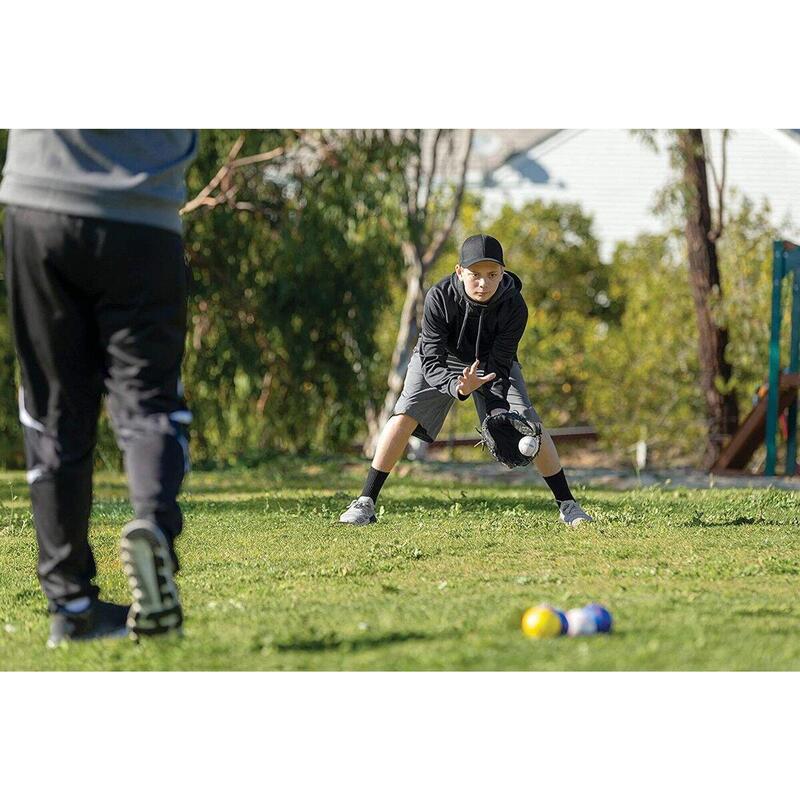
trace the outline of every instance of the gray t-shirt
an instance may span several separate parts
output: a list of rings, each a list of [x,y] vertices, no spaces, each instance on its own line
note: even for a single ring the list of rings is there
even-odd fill
[[[0,185],[0,203],[73,215],[150,225],[181,233],[181,222],[178,212],[185,201],[185,171],[197,152],[198,134],[193,130],[158,130],[150,129],[106,130],[68,129],[52,130],[15,129],[10,131],[7,156]]]

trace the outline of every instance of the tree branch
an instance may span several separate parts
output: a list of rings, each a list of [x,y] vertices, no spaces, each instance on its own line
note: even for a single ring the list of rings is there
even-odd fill
[[[245,166],[272,160],[285,154],[286,150],[285,147],[279,147],[272,150],[235,160],[229,164],[229,170],[233,170]]]
[[[729,134],[729,129],[722,129],[721,178],[719,177],[713,161],[709,139],[705,130],[703,132],[704,147],[707,154],[706,161],[708,165],[716,192],[717,200],[717,215],[709,234],[710,241],[716,242],[721,237],[723,229],[724,196],[727,162],[727,141]]]
[[[730,129],[723,129],[722,138],[722,151],[721,178],[718,190],[718,207],[719,211],[718,226],[719,235],[721,235],[724,227],[724,219],[723,215],[724,207],[724,192],[726,180],[727,162],[727,141],[730,133]]]
[[[211,194],[215,190],[230,171],[230,164],[234,161],[244,144],[245,140],[245,134],[240,134],[230,151],[223,165],[212,179],[198,194],[193,200],[186,203],[180,211],[181,215],[188,213],[203,205],[206,205],[206,200]]]
[[[419,198],[421,163],[421,131],[417,129],[413,133],[415,144],[415,152],[412,161],[413,179],[410,183],[407,194],[408,196],[408,210],[413,217],[416,223],[419,206],[418,202]]]
[[[220,196],[215,197],[211,194],[224,182],[229,178],[234,171],[243,167],[258,163],[262,163],[273,160],[285,154],[287,148],[279,147],[269,151],[241,158],[236,158],[245,142],[245,135],[241,134],[237,139],[230,151],[223,165],[212,179],[198,194],[194,199],[186,203],[180,211],[180,215],[185,215],[203,206],[212,207],[229,201],[236,192],[236,187],[229,188]]]
[[[438,258],[445,244],[451,233],[461,207],[465,190],[466,176],[475,130],[469,129],[467,143],[461,167],[461,171],[449,213],[446,222],[436,233],[433,237],[431,243],[423,256],[422,261],[426,268]]]
[[[429,212],[430,203],[432,194],[433,184],[436,172],[438,155],[438,149],[440,141],[445,132],[443,129],[438,129],[435,135],[432,148],[432,155],[430,168],[424,194],[424,201],[420,197],[420,206],[423,210],[423,217],[427,219]]]

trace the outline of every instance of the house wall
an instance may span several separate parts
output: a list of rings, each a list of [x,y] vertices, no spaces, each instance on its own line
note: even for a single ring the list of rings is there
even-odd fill
[[[603,258],[609,259],[617,242],[631,240],[643,232],[662,232],[670,220],[653,212],[659,193],[675,177],[664,145],[666,138],[660,132],[656,137],[661,146],[657,153],[638,135],[626,129],[561,130],[486,175],[481,184],[471,187],[482,195],[487,212],[494,215],[507,202],[517,208],[534,199],[576,203],[593,216]],[[781,227],[783,237],[796,238],[800,229],[800,139],[797,135],[774,129],[739,129],[731,131],[728,143],[727,186],[759,203],[766,198],[771,205],[773,222]],[[709,143],[712,159],[719,169],[721,158],[721,130],[710,131]]]

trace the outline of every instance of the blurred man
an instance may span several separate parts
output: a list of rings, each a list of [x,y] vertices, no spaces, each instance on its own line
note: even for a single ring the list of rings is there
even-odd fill
[[[50,647],[65,641],[129,634],[135,637],[181,629],[182,611],[173,575],[178,566],[173,543],[183,525],[177,497],[188,463],[187,427],[192,417],[184,402],[180,376],[186,325],[186,275],[179,210],[185,199],[185,170],[197,151],[197,133],[189,130],[13,130],[10,134],[0,198],[7,205],[4,232],[11,325],[21,370],[19,406],[38,547],[38,574],[51,613]],[[92,501],[92,468],[101,397],[104,393],[124,460],[135,519],[122,530],[121,553],[133,600],[131,607],[102,602],[94,582],[96,568],[87,533]]]

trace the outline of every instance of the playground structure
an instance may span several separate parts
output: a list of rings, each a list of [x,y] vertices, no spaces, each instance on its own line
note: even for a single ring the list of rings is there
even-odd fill
[[[759,392],[757,402],[712,468],[712,472],[719,473],[744,470],[763,440],[766,446],[765,475],[776,475],[778,422],[781,414],[787,412],[786,475],[797,474],[797,430],[798,390],[800,386],[800,246],[788,241],[779,240],[773,243],[772,309],[768,383]],[[782,321],[782,295],[784,279],[791,277],[791,324],[788,368],[781,373],[780,360],[780,345]]]

